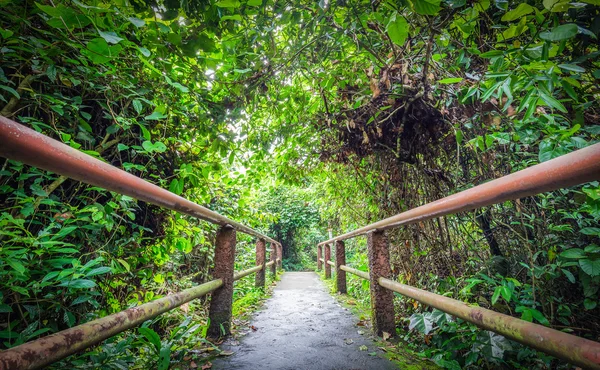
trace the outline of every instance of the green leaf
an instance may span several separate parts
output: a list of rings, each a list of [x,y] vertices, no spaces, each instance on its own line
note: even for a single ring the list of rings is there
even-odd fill
[[[559,64],[558,67],[564,70],[566,70],[580,73],[584,73],[585,71],[585,69],[584,68],[574,64]]]
[[[547,41],[553,41],[551,42],[566,40],[575,37],[578,32],[577,24],[570,23],[555,27],[551,31],[547,31],[540,33],[540,38]]]
[[[170,184],[169,187],[169,191],[170,191],[175,194],[180,195],[182,194],[184,182],[183,179],[173,179]]]
[[[565,269],[561,269],[561,270],[567,278],[571,283],[575,283],[575,281],[576,281],[574,276],[570,271]]]
[[[410,317],[409,330],[411,330],[415,328],[420,332],[426,335],[432,330],[433,326],[431,321],[427,319],[424,315],[419,313],[415,313]]]
[[[571,248],[561,253],[560,256],[564,258],[574,259],[578,259],[583,258],[587,255],[585,253],[582,249],[578,248]]]
[[[549,325],[549,322],[541,312],[536,309],[529,309],[530,312],[533,318],[540,323],[544,325]]]
[[[8,92],[13,95],[16,99],[20,99],[20,96],[18,92],[14,89],[8,86],[2,85],[0,85],[0,89],[4,90]]]
[[[91,61],[97,64],[102,64],[106,63],[110,61],[119,54],[122,49],[120,45],[115,45],[109,46],[105,39],[101,38],[97,38],[90,40],[87,44],[87,48],[82,50],[82,53],[88,57]]]
[[[105,274],[110,272],[113,270],[109,267],[98,267],[86,273],[85,274],[86,277],[91,277],[93,276]]]
[[[514,9],[506,13],[501,19],[503,21],[512,21],[520,18],[523,16],[531,13],[534,12],[534,8],[530,5],[525,3],[521,3]]]
[[[396,44],[400,46],[403,46],[409,34],[408,31],[409,26],[405,18],[397,13],[394,13],[391,17],[386,27],[386,30],[391,40]]]
[[[567,11],[570,7],[570,0],[543,0],[543,4],[546,9],[549,10],[553,12],[563,12]]]
[[[462,78],[448,78],[440,80],[439,79],[438,83],[443,84],[452,84],[460,82],[464,79]]]
[[[579,260],[579,264],[583,271],[589,275],[593,277],[600,275],[600,258],[584,258],[586,259],[581,259]]]
[[[92,288],[96,286],[96,284],[94,281],[85,279],[77,279],[73,280],[65,281],[62,283],[58,285],[60,286],[78,289],[87,289]]]
[[[161,152],[159,153],[165,152],[167,148],[165,144],[159,141],[154,143],[150,141],[144,141],[142,144],[143,149],[150,153],[155,152]]]
[[[491,301],[492,305],[495,305],[499,298],[501,293],[501,286],[497,286],[499,287],[496,287],[492,296]]]
[[[588,227],[581,229],[580,232],[586,235],[595,236],[600,236],[600,228],[594,227]]]
[[[229,20],[242,21],[242,19],[241,15],[237,14],[233,15],[226,15],[221,17],[221,21]]]
[[[247,4],[248,6],[252,6],[257,7],[262,5],[262,0],[248,0]]]
[[[141,114],[143,107],[141,101],[137,99],[134,99],[132,102],[134,108],[137,113],[137,114]]]
[[[564,113],[567,113],[567,110],[562,103],[561,103],[553,97],[547,94],[540,90],[539,92],[540,96],[545,103],[549,106],[558,110]]]
[[[155,110],[153,113],[143,118],[146,120],[159,120],[167,118],[167,117],[168,116],[163,113]]]
[[[14,33],[13,31],[0,28],[0,36],[5,40],[11,37]]]
[[[440,6],[441,0],[409,0],[411,4],[414,11],[419,14],[424,15],[436,15],[441,8]]]
[[[591,310],[597,307],[597,301],[593,299],[587,298],[584,301],[584,306],[586,310]]]
[[[160,348],[159,356],[158,369],[159,370],[166,370],[168,369],[170,364],[170,360],[171,348],[167,346]]]
[[[7,258],[6,260],[7,264],[20,274],[23,275],[26,270],[25,266],[19,261],[15,259],[11,258]]]
[[[135,27],[140,28],[146,25],[146,23],[144,20],[137,18],[133,17],[129,17],[128,19]]]
[[[124,39],[120,37],[113,31],[106,32],[102,31],[98,31],[99,35],[108,43],[113,44],[117,44],[121,41]]]
[[[214,4],[218,7],[227,8],[237,8],[241,6],[241,3],[237,0],[222,0],[217,2]]]
[[[153,330],[149,328],[143,327],[139,327],[141,328],[138,328],[139,333],[143,335],[155,348],[157,352],[159,352],[162,346],[161,340],[159,335]]]

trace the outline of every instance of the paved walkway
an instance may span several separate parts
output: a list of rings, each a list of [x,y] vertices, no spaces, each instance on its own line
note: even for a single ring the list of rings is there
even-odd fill
[[[214,361],[212,369],[305,369],[324,370],[341,369],[345,370],[358,369],[398,369],[395,365],[382,357],[368,355],[373,352],[381,353],[366,333],[362,335],[358,334],[357,319],[350,311],[342,308],[328,292],[326,287],[314,272],[289,272],[283,274],[271,298],[266,301],[261,311],[254,315],[251,323],[257,330],[249,333],[241,339],[239,345],[226,345],[222,347],[235,353],[228,357],[222,357]],[[363,345],[369,347],[365,352],[358,349]]]

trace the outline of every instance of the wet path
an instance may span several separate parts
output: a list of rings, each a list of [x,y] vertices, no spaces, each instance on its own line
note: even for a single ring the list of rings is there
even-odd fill
[[[257,330],[248,334],[240,340],[239,345],[226,345],[222,347],[235,353],[231,356],[214,360],[212,369],[334,369],[396,369],[397,367],[389,361],[378,356],[369,356],[373,352],[381,352],[367,335],[359,335],[356,324],[358,320],[350,311],[342,308],[328,292],[326,287],[313,272],[288,272],[283,275],[271,298],[267,300],[262,308],[252,319],[252,324]],[[367,350],[358,350],[363,345],[368,346]]]

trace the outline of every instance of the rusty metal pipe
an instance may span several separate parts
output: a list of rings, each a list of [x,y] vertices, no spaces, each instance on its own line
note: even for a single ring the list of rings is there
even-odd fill
[[[261,270],[263,267],[264,266],[260,265],[249,269],[234,273],[234,281],[240,280],[241,279],[249,275],[257,272]]]
[[[275,264],[275,262],[276,261],[272,260],[268,262],[264,265],[267,267],[269,267]]]
[[[380,231],[425,220],[474,209],[562,188],[573,186],[600,179],[600,143],[576,151],[480,185],[475,187],[421,206],[317,244],[322,245],[355,237],[376,230]]]
[[[325,263],[324,259],[320,258],[319,260],[323,263]]]
[[[329,260],[328,259],[327,264],[333,267],[335,267],[335,263],[333,261]]]
[[[357,276],[361,278],[366,280],[370,280],[370,276],[368,272],[361,271],[347,266],[346,265],[342,265],[341,264],[340,269],[345,271],[349,273]]]
[[[378,279],[380,286],[416,300],[474,324],[484,329],[492,331],[533,348],[587,369],[600,369],[600,343],[582,338],[562,332],[553,329],[479,307],[472,307],[463,302],[383,278]]]
[[[250,228],[168,191],[140,178],[77,150],[4,117],[0,116],[0,156],[14,160],[86,183],[125,195],[220,225],[230,225],[238,231],[279,244],[278,242]]]
[[[197,286],[120,312],[50,335],[46,336],[0,352],[0,370],[35,369],[43,367],[89,347],[128,329],[135,327],[146,321],[185,303],[214,291],[223,285],[222,280],[218,279]]]

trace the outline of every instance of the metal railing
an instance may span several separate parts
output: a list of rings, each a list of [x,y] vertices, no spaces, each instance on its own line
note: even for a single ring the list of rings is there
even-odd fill
[[[233,291],[233,282],[251,274],[260,272],[256,277],[256,287],[265,286],[265,269],[270,266],[272,274],[276,274],[276,268],[281,267],[282,247],[279,242],[261,233],[115,167],[110,165],[6,118],[0,115],[0,156],[14,160],[92,185],[96,186],[220,225],[215,248],[215,267],[214,280],[114,314],[43,337],[0,352],[0,370],[27,369],[40,368],[83,350],[192,300],[214,291],[209,312],[210,324],[209,332],[221,332],[224,327],[228,334],[231,318],[231,306]],[[237,273],[233,271],[236,230],[256,237],[257,266]],[[266,262],[265,240],[271,243],[270,261]]]
[[[338,291],[345,293],[346,280],[346,271],[370,282],[373,322],[373,326],[377,334],[381,335],[384,327],[392,336],[395,331],[393,295],[385,292],[395,292],[474,324],[484,329],[498,333],[506,337],[584,368],[600,369],[600,343],[476,306],[472,306],[460,301],[436,294],[391,280],[391,270],[389,264],[389,249],[385,230],[434,218],[457,213],[558,189],[581,184],[600,179],[600,143],[497,179],[385,219],[325,241],[318,244],[317,261],[323,263],[327,277],[332,265],[336,268]],[[360,271],[346,266],[344,240],[366,234],[368,238],[369,272]],[[336,264],[331,263],[328,257],[322,257],[322,250],[325,249],[325,256],[330,255],[331,243],[335,243],[336,253]]]

